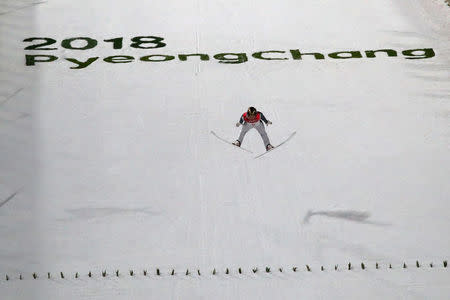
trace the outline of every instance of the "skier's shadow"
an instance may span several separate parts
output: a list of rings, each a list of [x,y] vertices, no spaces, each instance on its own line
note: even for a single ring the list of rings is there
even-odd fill
[[[322,216],[339,219],[342,219],[354,222],[382,226],[389,226],[392,224],[369,220],[370,216],[370,213],[363,211],[346,210],[332,211],[315,211],[309,210],[305,216],[303,220],[303,224],[308,224],[312,216]]]

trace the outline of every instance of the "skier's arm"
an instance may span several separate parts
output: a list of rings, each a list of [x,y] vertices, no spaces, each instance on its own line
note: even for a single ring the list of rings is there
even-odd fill
[[[260,112],[261,119],[264,123],[269,125],[273,123],[272,122],[266,119],[266,118],[262,112]]]
[[[243,114],[240,118],[239,122],[236,123],[236,127],[238,127],[243,124],[244,124],[245,120],[244,122],[243,116]]]

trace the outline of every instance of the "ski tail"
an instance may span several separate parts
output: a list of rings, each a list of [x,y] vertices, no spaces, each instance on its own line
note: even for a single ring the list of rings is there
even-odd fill
[[[210,131],[211,134],[220,140],[228,144],[232,145],[232,146],[240,149],[249,153],[253,153],[253,152],[247,149],[240,146],[237,146],[235,145],[231,142],[223,138],[218,135],[213,131]]]

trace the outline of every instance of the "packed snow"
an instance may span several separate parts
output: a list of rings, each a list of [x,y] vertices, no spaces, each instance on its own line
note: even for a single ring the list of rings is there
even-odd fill
[[[0,268],[0,299],[450,299],[450,269],[445,267],[450,247],[450,101],[450,9],[443,0],[373,1],[343,0],[311,1],[209,1],[205,0],[59,1],[3,0],[0,6]],[[294,138],[258,159],[254,158],[266,150],[256,129],[249,132],[241,145],[254,153],[247,153],[212,136],[211,131],[232,143],[241,131],[235,124],[250,105],[261,111],[273,124],[265,127],[274,146],[296,131]]]

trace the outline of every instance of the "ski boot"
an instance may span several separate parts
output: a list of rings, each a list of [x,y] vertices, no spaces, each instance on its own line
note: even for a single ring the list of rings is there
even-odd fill
[[[241,143],[239,140],[236,140],[236,141],[232,143],[234,145],[238,147],[240,147]]]
[[[275,147],[273,146],[270,144],[269,143],[266,147],[266,151],[267,151],[271,150]]]

